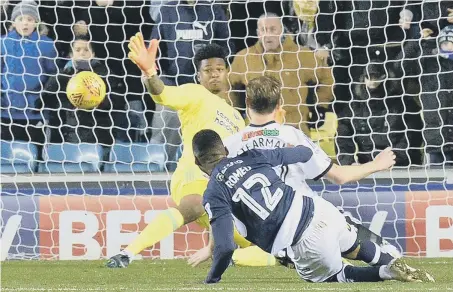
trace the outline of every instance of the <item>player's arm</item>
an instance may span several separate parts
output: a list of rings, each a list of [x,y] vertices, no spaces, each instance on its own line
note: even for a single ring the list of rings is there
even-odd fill
[[[268,150],[269,149],[252,150],[258,152],[264,155],[272,166],[287,165],[299,163],[304,163],[310,160],[313,155],[313,151],[310,148],[303,145],[297,145],[299,146],[288,148],[279,148]]]
[[[157,52],[159,45],[159,41],[155,39],[151,40],[148,48],[146,48],[142,33],[138,33],[130,39],[129,47],[130,51],[128,55],[132,62],[134,62],[141,70],[144,76],[144,84],[155,102],[171,108],[175,110],[181,110],[186,108],[194,102],[193,98],[189,98],[192,96],[196,98],[200,95],[194,94],[187,95],[188,89],[183,86],[166,86],[157,74],[156,59]]]
[[[209,284],[212,283],[216,283],[220,281],[223,274],[228,267],[231,261],[235,248],[233,237],[233,223],[232,219],[231,214],[224,214],[211,221],[211,229],[213,240],[213,244],[210,246],[213,246],[213,261],[212,265],[205,282]]]
[[[148,91],[155,102],[162,105],[166,106],[175,110],[182,110],[186,109],[192,105],[196,103],[196,98],[200,96],[197,94],[193,94],[188,95],[187,92],[193,93],[193,90],[188,88],[192,84],[188,84],[180,86],[165,86],[159,76],[156,74],[150,77],[145,77],[144,83]]]
[[[214,242],[212,233],[212,229],[210,227],[210,233],[208,245],[199,250],[190,256],[187,263],[193,267],[195,267],[211,258],[213,253],[214,246]],[[251,246],[252,244],[240,234],[236,228],[234,228],[233,234],[235,244],[239,246],[241,248],[245,248]]]
[[[342,184],[363,179],[376,172],[391,168],[395,163],[396,157],[391,148],[387,148],[383,151],[371,162],[362,165],[340,166],[332,163],[329,157],[320,149],[314,146],[310,147],[300,145],[293,148],[284,148],[269,150],[260,150],[268,159],[271,164],[275,166],[280,165],[285,165],[301,163],[307,178],[316,180],[322,177],[324,177],[337,184]]]
[[[205,281],[207,283],[216,283],[220,281],[222,275],[229,266],[235,248],[233,230],[233,220],[231,212],[231,207],[222,189],[218,186],[215,180],[211,180],[208,185],[203,197],[203,205],[210,220],[213,243],[213,262],[211,268]]]
[[[330,169],[325,175],[326,178],[335,183],[341,185],[349,182],[356,181],[363,179],[376,172],[384,170],[389,169],[395,164],[395,158],[397,158],[389,146],[383,151],[377,155],[377,156],[373,161],[360,165],[353,165],[341,166],[334,164]]]
[[[332,162],[330,158],[318,145],[314,143],[305,135],[300,131],[296,130],[294,134],[299,145],[303,145],[312,150],[313,154],[306,162],[300,164],[307,179],[312,179],[317,180],[323,177],[339,185],[354,181],[357,181],[367,177],[373,173],[391,168],[395,163],[395,156],[391,149],[392,148],[387,148],[378,155],[374,161],[362,165],[346,166],[340,166]]]

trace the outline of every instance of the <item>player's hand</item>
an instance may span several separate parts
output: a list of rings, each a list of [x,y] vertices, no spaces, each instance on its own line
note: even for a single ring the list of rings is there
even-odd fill
[[[275,121],[280,124],[284,124],[285,120],[286,113],[286,109],[285,111],[281,105],[277,110],[276,112]]]
[[[155,75],[157,71],[156,64],[156,58],[157,52],[159,45],[159,41],[155,39],[152,39],[148,48],[146,48],[143,36],[139,31],[135,36],[131,37],[128,47],[130,51],[127,56],[141,69],[143,73],[149,76]]]
[[[377,155],[373,162],[375,166],[377,171],[386,170],[392,168],[395,163],[396,156],[392,150],[391,147],[387,147],[387,148]]]
[[[212,251],[209,245],[199,250],[188,258],[188,264],[192,266],[193,267],[195,267],[202,263],[211,258],[212,254]]]

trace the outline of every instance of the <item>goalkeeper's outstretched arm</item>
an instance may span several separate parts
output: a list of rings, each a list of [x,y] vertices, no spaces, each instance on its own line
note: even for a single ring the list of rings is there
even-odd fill
[[[183,110],[187,109],[195,104],[199,101],[199,94],[193,93],[194,87],[200,86],[195,84],[188,84],[181,86],[166,86],[157,74],[156,61],[157,52],[159,45],[159,41],[155,39],[151,40],[148,48],[146,48],[142,33],[138,33],[130,39],[129,47],[130,51],[128,55],[132,62],[134,62],[140,69],[144,77],[144,84],[155,102],[173,109],[176,110]],[[191,94],[187,95],[189,91]]]
[[[165,88],[165,86],[163,82],[157,74],[153,74],[155,75],[148,77],[147,75],[145,78],[144,83],[148,91],[151,95],[152,96],[160,96],[164,90]]]
[[[388,147],[378,155],[373,161],[360,165],[355,165],[341,166],[334,164],[326,174],[325,177],[331,181],[337,184],[341,185],[346,183],[360,180],[367,177],[372,174],[379,171],[390,169],[395,163],[395,159],[396,157],[390,147]]]
[[[230,214],[226,214],[221,216],[220,216],[211,222],[211,231],[213,236],[213,240],[212,251],[214,255],[213,262],[211,268],[205,281],[205,283],[210,284],[219,282],[221,279],[221,277],[230,264],[235,247],[233,239],[233,222]]]

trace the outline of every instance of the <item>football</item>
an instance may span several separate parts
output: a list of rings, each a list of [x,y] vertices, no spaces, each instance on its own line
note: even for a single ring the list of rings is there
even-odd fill
[[[77,74],[71,78],[67,85],[66,91],[68,99],[75,107],[83,109],[93,109],[97,107],[104,99],[106,95],[106,85],[100,76],[93,72],[89,71],[84,71]]]

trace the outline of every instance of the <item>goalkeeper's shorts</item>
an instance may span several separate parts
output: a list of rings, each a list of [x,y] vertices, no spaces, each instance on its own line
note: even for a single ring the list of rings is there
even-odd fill
[[[208,179],[195,164],[188,165],[180,163],[174,173],[172,177],[170,186],[171,196],[174,202],[179,206],[181,201],[185,196],[192,195],[198,195],[203,196],[208,184]],[[205,212],[196,222],[201,226],[205,228],[209,228],[209,221],[208,217]]]

